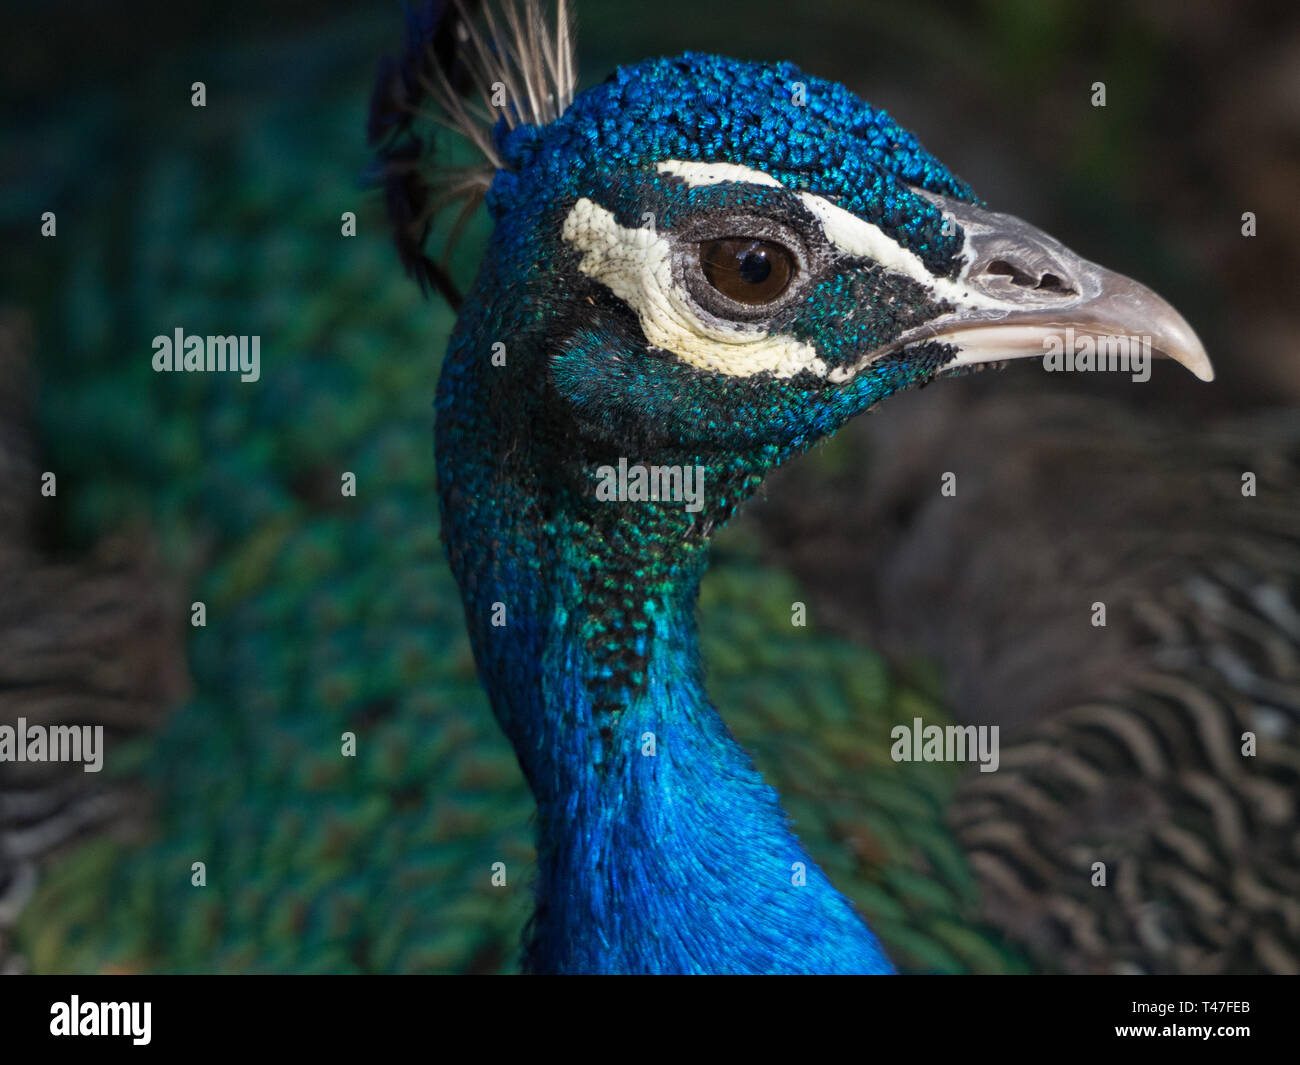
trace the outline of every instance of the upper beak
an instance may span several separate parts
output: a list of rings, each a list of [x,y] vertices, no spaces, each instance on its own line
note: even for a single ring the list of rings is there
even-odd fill
[[[1204,382],[1214,380],[1214,371],[1206,352],[1190,325],[1169,303],[1141,284],[1079,257],[1054,238],[1017,218],[944,197],[927,194],[965,231],[967,265],[957,283],[964,294],[956,310],[905,334],[899,341],[905,345],[935,338],[958,348],[960,354],[943,369],[1046,354],[1049,340],[1072,328],[1074,337],[1121,338],[1147,342],[1151,351],[1179,362]]]

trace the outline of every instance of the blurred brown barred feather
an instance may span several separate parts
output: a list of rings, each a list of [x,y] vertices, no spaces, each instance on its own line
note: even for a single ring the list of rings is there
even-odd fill
[[[85,558],[54,558],[44,543],[56,499],[41,497],[41,470],[29,423],[31,329],[24,314],[0,313],[0,577],[0,726],[101,725],[107,751],[159,725],[187,688],[180,609],[144,536],[120,536],[98,543]],[[93,832],[140,830],[147,804],[139,786],[117,782],[109,772],[86,772],[81,762],[0,761],[0,972],[22,970],[23,961],[10,953],[9,932],[37,883],[43,865]]]
[[[952,382],[863,420],[855,472],[810,480],[807,471],[788,476],[766,506],[772,548],[820,593],[817,605],[839,626],[874,641],[899,661],[927,655],[942,663],[958,720],[1001,726],[1001,763],[996,773],[969,772],[950,810],[950,822],[981,880],[984,914],[1045,968],[1075,972],[1300,973],[1300,412],[1287,408],[1189,424],[1086,396],[1031,395],[1004,382]],[[955,497],[938,492],[944,471],[958,475]],[[1094,862],[1105,862],[1107,887],[1093,886]],[[1092,626],[1094,603],[1106,605],[1106,627]],[[850,543],[837,529],[871,530]],[[1247,733],[1254,737],[1255,755],[1243,756]],[[1254,496],[1242,491],[1248,473],[1255,477]]]

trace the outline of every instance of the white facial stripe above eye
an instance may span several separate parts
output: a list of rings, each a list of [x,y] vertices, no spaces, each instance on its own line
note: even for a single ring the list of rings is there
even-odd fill
[[[824,198],[806,192],[799,195],[800,200],[817,218],[827,239],[841,251],[849,255],[871,259],[889,271],[903,275],[926,287],[932,287],[937,279],[925,266],[921,259],[873,224],[862,219]]]
[[[699,187],[731,182],[752,184],[770,187],[782,187],[780,182],[767,173],[740,165],[724,162],[703,162],[668,160],[658,164],[657,171],[678,177],[691,187]]]
[[[915,253],[900,244],[881,229],[822,197],[806,192],[798,192],[799,199],[817,218],[828,241],[845,254],[870,259],[889,271],[907,277],[932,293],[932,298],[965,308],[1000,309],[1011,306],[989,296],[972,290],[963,283],[964,273],[955,281],[934,276]],[[779,181],[767,173],[741,165],[722,162],[699,162],[671,160],[657,164],[659,172],[677,176],[693,187],[735,182],[772,187],[784,187]],[[972,260],[967,253],[966,264]]]
[[[800,199],[817,217],[828,240],[846,254],[873,260],[890,272],[908,277],[928,291],[935,302],[948,302],[959,308],[999,309],[1012,310],[1014,305],[976,291],[964,283],[965,266],[955,281],[932,274],[916,254],[903,246],[879,228],[823,198],[801,192]],[[968,254],[966,267],[972,260]]]
[[[872,259],[891,271],[905,275],[922,284],[931,285],[935,279],[916,255],[903,247],[876,226],[863,220],[823,198],[807,192],[800,192],[799,199],[817,218],[827,239],[845,254]],[[658,164],[657,171],[678,177],[692,188],[727,183],[742,183],[762,186],[784,188],[779,181],[767,173],[737,164],[722,162],[695,162],[671,160]]]
[[[789,378],[804,370],[826,378],[829,369],[813,347],[792,337],[776,336],[742,327],[722,328],[699,319],[685,293],[678,290],[673,275],[669,241],[645,227],[627,228],[619,225],[612,212],[585,197],[576,203],[565,220],[561,236],[581,252],[580,271],[607,287],[633,310],[650,345],[669,351],[691,366],[743,378],[766,372],[778,378]]]
[[[830,370],[813,346],[789,336],[777,336],[742,326],[728,327],[701,320],[687,294],[678,289],[673,276],[670,241],[645,227],[620,227],[613,213],[586,197],[577,202],[564,222],[563,238],[581,251],[580,270],[607,287],[633,310],[650,345],[669,351],[691,366],[733,376],[746,377],[765,372],[782,379],[807,371],[838,385],[847,382],[872,363],[874,353],[866,353],[854,364]],[[947,302],[960,309],[1010,309],[1010,305],[969,288],[961,275],[956,281],[932,275],[921,259],[879,228],[820,196],[791,190],[819,222],[826,240],[845,254],[872,260],[889,272],[909,278],[927,291],[931,300]],[[691,187],[735,183],[784,188],[778,180],[765,172],[732,163],[671,160],[658,163],[657,171],[677,177]]]

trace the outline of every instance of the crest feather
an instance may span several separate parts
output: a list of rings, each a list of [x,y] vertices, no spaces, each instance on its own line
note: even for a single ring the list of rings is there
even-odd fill
[[[430,0],[416,10],[406,7],[407,35],[403,54],[382,61],[371,102],[367,136],[376,153],[376,183],[383,186],[388,216],[402,263],[426,292],[431,284],[456,308],[461,298],[447,271],[446,262],[461,231],[483,199],[495,171],[504,167],[492,136],[498,121],[511,130],[523,124],[546,125],[560,116],[573,101],[577,78],[570,4],[564,0]],[[474,147],[483,161],[465,168],[439,167],[433,157],[433,132],[417,133],[416,126],[425,122],[453,131]],[[435,261],[423,249],[436,217],[455,204],[460,204],[443,254]]]

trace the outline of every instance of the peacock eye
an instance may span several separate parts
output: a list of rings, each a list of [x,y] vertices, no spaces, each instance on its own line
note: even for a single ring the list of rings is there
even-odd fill
[[[796,262],[792,253],[782,245],[769,240],[741,237],[732,237],[705,241],[700,244],[700,265],[705,278],[718,292],[737,303],[752,306],[766,304],[778,298],[788,287],[795,274]]]

